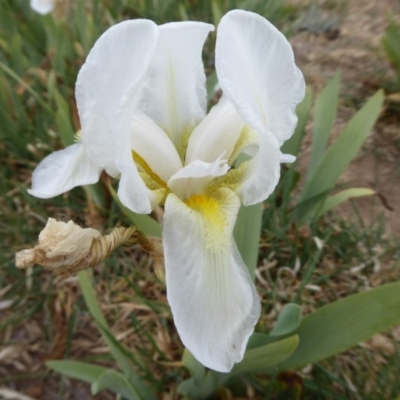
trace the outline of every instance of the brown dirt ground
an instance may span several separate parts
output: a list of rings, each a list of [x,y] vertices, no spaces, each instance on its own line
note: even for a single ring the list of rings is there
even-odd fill
[[[297,60],[305,76],[307,83],[312,87],[314,95],[319,92],[336,71],[340,70],[342,80],[338,115],[334,127],[333,137],[339,133],[365,100],[369,97],[380,87],[395,79],[393,71],[380,46],[381,40],[388,23],[388,16],[392,14],[396,20],[400,19],[400,2],[393,0],[372,1],[368,0],[352,0],[347,3],[347,8],[344,12],[337,9],[327,2],[319,2],[317,15],[325,22],[325,26],[338,25],[338,33],[324,32],[323,24],[311,19],[303,31],[293,37],[291,41]],[[389,105],[386,101],[386,107],[360,154],[340,179],[340,182],[352,182],[354,187],[368,187],[377,190],[384,198],[393,211],[384,206],[376,197],[357,200],[357,205],[366,223],[373,221],[381,212],[388,219],[388,230],[400,234],[400,219],[395,215],[400,206],[400,170],[399,166],[400,146],[400,106],[397,107],[397,113],[388,113]],[[299,169],[304,172],[307,168],[311,147],[311,133],[312,126],[308,126],[307,133],[299,158]],[[354,210],[349,203],[336,210],[345,217],[349,217]]]

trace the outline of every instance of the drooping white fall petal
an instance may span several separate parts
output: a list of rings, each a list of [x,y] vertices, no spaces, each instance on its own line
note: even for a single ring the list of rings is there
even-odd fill
[[[54,152],[49,155],[41,161],[33,173],[32,180],[32,189],[28,189],[28,193],[36,197],[43,198],[50,198],[68,191],[77,186],[92,184],[98,181],[102,169],[90,159],[82,143],[76,143],[62,150]]]
[[[303,75],[295,64],[293,51],[289,43],[282,33],[275,28],[270,22],[257,14],[240,10],[235,10],[227,13],[220,21],[216,45],[216,69],[219,83],[225,95],[234,105],[247,124],[260,133],[268,131],[277,139],[279,146],[293,134],[297,121],[295,110],[296,105],[303,99],[305,92],[305,85]]]
[[[118,139],[121,135],[128,134],[131,112],[135,107],[139,93],[149,66],[157,47],[159,30],[156,24],[148,20],[133,20],[122,22],[109,28],[95,43],[79,73],[76,85],[76,98],[82,129],[82,141],[85,145],[91,157],[112,176],[118,176],[119,172],[115,164],[119,150]]]
[[[192,129],[204,118],[206,110],[206,101],[205,76],[201,54],[204,42],[209,32],[215,30],[212,25],[203,22],[188,22],[170,23],[160,26],[160,41],[157,52],[149,68],[147,83],[142,93],[139,108],[151,118],[167,133],[179,152],[182,150],[183,135]]]
[[[240,204],[238,197],[228,189],[220,189],[212,199],[201,195],[188,200],[186,204],[173,194],[169,195],[166,202],[163,229],[163,238],[165,257],[167,295],[177,329],[182,342],[203,365],[220,372],[229,372],[234,364],[242,359],[246,345],[260,314],[260,301],[247,269],[240,256],[232,237],[232,231]]]
[[[30,0],[30,5],[33,10],[40,14],[45,15],[53,11],[55,4],[55,0]]]

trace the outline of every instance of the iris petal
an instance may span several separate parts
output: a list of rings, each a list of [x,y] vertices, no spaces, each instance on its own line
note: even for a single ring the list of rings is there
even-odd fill
[[[92,160],[88,155],[82,143],[76,143],[62,150],[54,152],[49,155],[41,161],[35,170],[32,177],[32,189],[28,190],[28,193],[36,197],[43,198],[50,198],[68,191],[77,186],[92,184],[97,182],[99,178],[101,170]]]
[[[218,28],[218,33],[216,47],[216,69],[219,82],[224,94],[235,106],[238,112],[248,125],[260,133],[268,131],[273,134],[280,145],[292,135],[297,122],[295,107],[303,99],[305,92],[305,85],[303,75],[295,64],[292,48],[286,38],[269,22],[257,14],[240,10],[235,10],[228,13],[222,18]]]
[[[189,22],[170,23],[160,26],[160,42],[157,49],[157,53],[150,66],[147,80],[141,96],[139,107],[141,111],[145,113],[168,134],[179,153],[183,155],[183,136],[195,126],[204,118],[206,110],[206,100],[205,77],[202,60],[202,48],[208,33],[215,29],[212,25],[199,22]]]
[[[245,123],[238,114],[230,101],[224,98],[222,98],[217,105],[212,108],[209,113],[199,125],[194,130],[190,137],[185,160],[186,165],[196,159],[208,162],[212,162],[223,153],[226,159],[229,159],[240,136]]]
[[[129,129],[131,107],[134,107],[150,62],[155,52],[158,39],[158,27],[152,21],[144,20],[133,20],[119,23],[106,31],[95,43],[79,73],[76,85],[76,98],[82,129],[82,141],[85,145],[91,157],[112,176],[117,177],[119,173],[115,164],[119,150],[119,136],[126,134]]]
[[[173,194],[169,195],[166,202],[163,232],[163,240],[165,256],[167,295],[176,327],[183,343],[202,364],[217,371],[224,372],[230,371],[234,363],[242,359],[246,345],[260,314],[260,303],[257,293],[246,268],[238,252],[232,237],[232,231],[241,202],[234,193],[227,189],[222,189],[210,197],[201,195],[183,202]]]

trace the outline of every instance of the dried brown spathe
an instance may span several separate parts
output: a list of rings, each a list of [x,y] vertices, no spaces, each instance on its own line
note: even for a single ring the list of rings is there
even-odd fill
[[[76,224],[72,221],[64,222],[49,218],[45,227],[39,235],[39,244],[31,249],[26,249],[16,253],[16,266],[19,268],[26,268],[38,264],[64,278],[68,277],[81,270],[96,266],[121,245],[132,245],[137,243],[141,246],[143,250],[152,255],[157,263],[163,262],[163,251],[160,239],[154,238],[146,238],[134,227],[125,228],[123,227],[114,228],[109,235],[103,235],[97,230],[90,228],[83,228]]]

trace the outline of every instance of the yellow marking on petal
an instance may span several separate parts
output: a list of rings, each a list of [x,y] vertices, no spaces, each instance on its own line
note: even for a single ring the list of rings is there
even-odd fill
[[[242,130],[238,140],[237,141],[235,145],[232,153],[228,161],[229,165],[232,165],[241,152],[245,149],[253,145],[257,145],[258,143],[258,134],[253,129],[248,126],[245,126]]]
[[[76,142],[80,142],[81,140],[81,130],[78,130],[74,135],[74,141]]]
[[[139,154],[132,150],[132,156],[135,162],[153,181],[157,183],[162,187],[166,188],[167,184],[155,173],[153,171],[148,164]]]
[[[181,148],[177,150],[179,154],[182,162],[184,165],[188,144],[190,137],[196,126],[196,125],[197,124],[194,123],[190,124],[184,128],[181,137]]]
[[[182,132],[180,132],[180,141],[177,146],[172,140],[172,135],[170,131],[166,128],[162,128],[166,135],[170,138],[179,154],[181,160],[184,165],[186,154],[186,152],[189,140],[192,133],[198,124],[194,122],[192,122],[183,128]]]
[[[226,250],[230,244],[230,240],[227,236],[226,230],[228,223],[225,215],[224,215],[221,203],[224,200],[218,196],[212,197],[201,194],[192,196],[184,201],[188,206],[199,213],[203,219],[205,227],[205,241],[206,247],[210,252],[215,253]]]
[[[249,163],[248,161],[244,161],[240,166],[236,168],[232,168],[224,175],[215,179],[208,184],[205,188],[205,193],[213,193],[220,188],[224,187],[229,189],[235,192],[242,183],[246,176]]]
[[[164,205],[166,198],[170,192],[171,192],[169,188],[165,188],[161,186],[156,182],[145,172],[139,172],[139,174],[148,189],[152,191],[156,199],[158,204]]]

